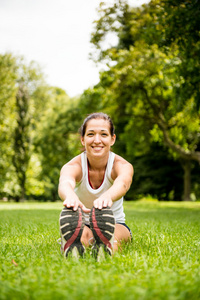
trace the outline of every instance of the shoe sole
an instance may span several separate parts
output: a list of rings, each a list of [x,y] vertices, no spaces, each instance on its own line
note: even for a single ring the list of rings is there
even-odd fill
[[[97,253],[98,256],[98,251],[101,246],[103,245],[105,251],[112,255],[112,247],[113,249],[112,241],[114,237],[115,225],[115,219],[113,215],[113,213],[110,207],[103,208],[100,210],[93,207],[90,213],[90,224],[95,240],[95,244],[93,248]]]
[[[64,255],[67,257],[69,253],[73,253],[75,251],[71,251],[76,247],[77,249],[79,254],[82,256],[85,250],[80,240],[82,235],[84,225],[83,218],[80,207],[75,211],[71,208],[64,207],[64,208],[61,212],[59,221],[60,225],[60,232],[62,236],[66,243],[65,243],[63,251],[64,251]]]

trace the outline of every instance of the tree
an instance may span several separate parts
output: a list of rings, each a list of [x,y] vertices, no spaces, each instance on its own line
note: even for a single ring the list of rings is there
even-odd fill
[[[133,146],[134,138],[130,138],[130,130],[135,127],[135,123],[139,123],[141,132],[141,125],[148,129],[152,140],[168,146],[174,158],[181,160],[184,171],[184,200],[190,200],[190,177],[191,161],[195,161],[200,162],[200,153],[198,149],[200,142],[200,124],[199,113],[195,105],[196,93],[193,88],[188,95],[181,104],[177,103],[177,93],[185,84],[189,89],[191,83],[184,78],[179,71],[183,63],[179,48],[174,44],[172,49],[163,46],[163,38],[161,38],[164,27],[163,23],[159,22],[160,11],[164,14],[162,2],[154,1],[148,6],[138,9],[132,9],[127,5],[126,1],[119,1],[111,7],[100,7],[100,17],[96,24],[96,31],[94,32],[91,40],[99,52],[98,61],[106,61],[107,71],[102,72],[100,84],[105,87],[108,98],[109,106],[113,106],[112,110],[115,117],[120,116],[123,122],[121,128],[125,128],[125,134],[120,135],[124,138],[127,132],[126,147],[134,149],[129,144]],[[107,48],[103,48],[101,43],[109,32],[113,32],[117,34],[118,38],[118,44]],[[154,39],[149,42],[149,35]],[[143,136],[147,134],[143,132]]]
[[[16,84],[15,86],[17,64],[16,63],[16,58],[9,53],[5,54],[0,56],[0,112],[1,110],[0,117],[0,184],[1,196],[5,196],[6,193],[13,193],[12,188],[10,183],[9,185],[10,180],[12,181],[13,176],[12,161],[13,153],[12,134],[14,130],[15,124],[15,102]]]
[[[70,99],[63,90],[55,87],[51,87],[46,84],[40,69],[36,63],[32,62],[27,64],[23,58],[19,57],[15,57],[10,54],[0,56],[0,98],[1,104],[0,127],[1,132],[0,137],[1,146],[0,149],[1,196],[16,199],[17,201],[29,198],[57,200],[57,187],[60,169],[64,163],[72,158],[75,153],[79,154],[79,138],[77,134],[79,126],[81,122],[82,115],[78,106],[80,99]]]
[[[135,48],[127,52],[122,54],[121,59],[123,63],[119,64],[113,68],[113,78],[115,78],[110,88],[113,92],[112,103],[121,103],[123,98],[127,112],[132,112],[132,116],[126,125],[126,130],[131,128],[138,119],[143,120],[143,123],[148,123],[149,130],[151,135],[151,139],[162,144],[164,142],[169,148],[173,156],[181,159],[184,170],[184,200],[190,200],[190,169],[191,161],[196,161],[200,162],[200,154],[198,147],[200,140],[199,130],[200,124],[199,113],[194,111],[194,98],[188,99],[181,111],[177,108],[174,102],[175,96],[175,88],[179,83],[180,78],[175,77],[176,65],[178,62],[176,57],[170,57],[160,52],[156,46],[149,47],[145,46],[143,50]],[[129,138],[126,143],[131,143]]]
[[[176,0],[174,1],[170,0],[166,0],[158,1],[152,0],[151,6],[160,5],[161,9],[158,15],[159,21],[163,29],[162,31],[164,36],[163,45],[169,47],[178,46],[179,52],[179,56],[182,62],[178,71],[184,79],[183,85],[180,87],[182,88],[177,91],[177,95],[182,95],[178,97],[182,103],[192,96],[195,98],[196,109],[199,109],[200,105],[200,66],[199,62],[200,52],[200,25],[199,21],[200,7],[200,2],[197,0]]]
[[[79,99],[70,99],[64,90],[55,87],[51,87],[48,92],[48,103],[46,107],[43,111],[40,117],[40,122],[37,123],[37,128],[36,130],[37,134],[34,138],[35,151],[38,155],[42,168],[39,177],[40,181],[44,183],[44,192],[41,196],[46,199],[54,201],[58,199],[57,189],[61,167],[75,155],[80,153],[80,143],[78,133],[78,128],[80,124],[81,115],[78,107]]]
[[[20,198],[16,197],[17,201],[25,199],[25,194],[26,172],[27,168],[30,157],[30,119],[31,121],[29,110],[29,102],[30,100],[28,92],[22,81],[19,85],[18,91],[16,95],[16,107],[17,125],[14,132],[14,149],[13,164],[15,168],[20,188],[20,192],[19,197]]]
[[[179,161],[174,161],[174,159],[170,156],[167,148],[162,146],[157,143],[151,143],[148,151],[144,154],[138,155],[134,161],[134,167],[135,173],[133,185],[130,191],[127,196],[131,199],[135,199],[143,197],[145,195],[150,195],[158,199],[167,201],[172,200],[176,201],[181,199],[183,190],[182,169],[180,165]]]
[[[26,174],[29,160],[31,156],[32,146],[31,147],[33,130],[37,113],[41,108],[42,99],[36,98],[36,90],[44,84],[41,72],[38,66],[33,62],[27,64],[23,58],[24,57],[15,57],[10,54],[0,55],[0,97],[1,105],[0,128],[1,132],[0,137],[1,146],[0,148],[2,161],[0,161],[0,165],[2,178],[1,183],[2,196],[12,197],[18,200],[25,198],[26,180]]]

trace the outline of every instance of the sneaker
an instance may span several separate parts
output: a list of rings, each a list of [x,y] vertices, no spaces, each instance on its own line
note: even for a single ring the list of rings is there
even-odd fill
[[[73,257],[78,257],[83,255],[85,251],[85,249],[80,240],[83,231],[84,223],[83,217],[80,207],[79,209],[75,211],[71,208],[64,207],[62,211],[61,212],[59,220],[60,225],[61,243],[61,251],[64,255],[66,257],[71,253]]]
[[[113,251],[114,234],[115,228],[115,219],[112,211],[109,207],[103,208],[100,210],[93,207],[91,210],[90,215],[90,225],[95,239],[95,243],[93,247],[92,248],[93,253],[97,259],[97,262],[100,258],[101,261],[102,259],[99,257],[104,255],[103,254],[102,249],[110,255],[112,255]]]

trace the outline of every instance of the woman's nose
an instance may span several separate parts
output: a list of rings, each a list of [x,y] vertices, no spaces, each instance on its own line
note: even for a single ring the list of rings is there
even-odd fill
[[[99,143],[101,141],[100,138],[99,134],[96,134],[95,137],[94,141],[95,143]]]

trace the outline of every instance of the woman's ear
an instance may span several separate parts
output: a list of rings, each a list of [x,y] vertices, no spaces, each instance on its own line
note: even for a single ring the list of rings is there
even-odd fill
[[[85,146],[84,137],[81,136],[81,142],[83,146]]]
[[[111,144],[111,146],[113,146],[116,140],[116,136],[115,133],[112,137]]]

